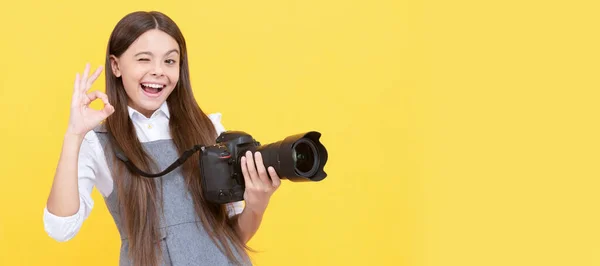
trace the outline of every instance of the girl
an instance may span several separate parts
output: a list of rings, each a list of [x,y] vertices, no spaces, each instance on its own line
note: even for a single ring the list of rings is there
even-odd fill
[[[112,147],[116,144],[138,168],[150,173],[158,173],[177,159],[181,153],[197,144],[207,145],[214,144],[217,136],[224,130],[218,113],[207,115],[199,108],[191,89],[185,40],[177,25],[167,16],[159,12],[134,12],[121,19],[110,36],[105,62],[106,94],[98,91],[87,92],[103,70],[101,66],[90,76],[90,65],[86,65],[82,75],[76,74],[69,122],[50,194],[44,212],[45,231],[57,241],[67,241],[76,235],[93,207],[91,192],[94,185],[103,196],[121,237],[120,265],[217,265],[250,264],[246,244],[256,232],[272,195],[280,184],[280,179],[272,167],[265,167],[260,153],[247,153],[241,161],[246,187],[243,202],[219,205],[208,202],[203,198],[198,163],[198,152],[188,159],[184,165],[164,176],[154,179],[138,176],[128,170],[114,155]],[[103,110],[89,109],[89,103],[100,98],[104,104]]]

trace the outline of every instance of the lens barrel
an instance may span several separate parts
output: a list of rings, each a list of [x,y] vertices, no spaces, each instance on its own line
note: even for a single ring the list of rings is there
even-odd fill
[[[304,133],[298,134],[287,137],[281,141],[259,146],[255,150],[261,152],[265,167],[273,166],[279,177],[295,182],[312,181],[321,181],[328,175],[323,171],[328,158],[328,154],[326,149],[320,141],[321,133],[314,131]]]

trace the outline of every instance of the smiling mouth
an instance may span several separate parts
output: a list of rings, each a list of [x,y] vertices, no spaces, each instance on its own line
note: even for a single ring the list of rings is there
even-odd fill
[[[144,92],[151,94],[157,94],[161,92],[166,86],[167,85],[159,84],[147,83],[144,83],[140,84]]]

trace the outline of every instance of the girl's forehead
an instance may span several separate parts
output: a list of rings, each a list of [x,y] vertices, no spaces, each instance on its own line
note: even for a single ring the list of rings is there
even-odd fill
[[[148,52],[152,54],[163,55],[172,51],[173,50],[179,51],[179,46],[176,40],[165,32],[158,30],[150,30],[141,35],[132,43],[127,52],[131,53],[136,54],[140,52]]]

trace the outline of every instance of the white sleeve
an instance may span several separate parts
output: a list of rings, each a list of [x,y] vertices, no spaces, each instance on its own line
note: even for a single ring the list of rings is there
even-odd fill
[[[44,228],[47,234],[54,239],[61,242],[67,241],[73,238],[79,231],[84,221],[89,215],[93,207],[94,203],[91,195],[95,182],[97,164],[96,160],[97,152],[95,145],[97,141],[97,137],[93,131],[89,131],[86,135],[81,145],[78,160],[78,181],[80,208],[77,213],[71,216],[57,216],[49,212],[45,206],[43,216]]]
[[[244,202],[242,201],[236,201],[238,202],[227,203],[226,206],[227,212],[229,217],[239,214],[243,211],[244,207]],[[218,135],[226,131],[225,127],[223,126],[221,122],[222,114],[220,113],[213,113],[208,115],[213,124],[214,125]]]
[[[208,115],[209,118],[213,124],[217,132],[217,135],[220,135],[221,133],[226,131],[225,127],[223,126],[221,122],[222,114],[220,113],[213,113]]]
[[[230,218],[238,214],[242,213],[242,212],[244,209],[244,201],[235,201],[237,202],[227,203],[226,205],[228,217],[230,217]]]

